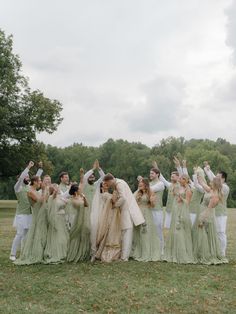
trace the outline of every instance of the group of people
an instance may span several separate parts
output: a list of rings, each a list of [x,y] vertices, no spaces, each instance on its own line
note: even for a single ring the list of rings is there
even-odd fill
[[[226,254],[227,239],[226,235],[228,186],[226,182],[227,174],[222,171],[214,175],[208,163],[204,163],[204,169],[198,167],[194,168],[194,174],[191,181],[185,161],[181,162],[174,157],[175,169],[171,174],[170,181],[165,180],[155,161],[150,169],[149,178],[138,176],[137,181],[138,189],[133,193],[128,185],[124,180],[116,178],[110,173],[105,175],[99,164],[98,160],[95,161],[92,169],[85,173],[80,168],[80,181],[70,183],[68,172],[62,172],[59,177],[61,183],[57,184],[52,183],[49,175],[42,176],[43,171],[41,163],[35,176],[29,177],[29,171],[35,164],[31,161],[19,177],[14,189],[18,201],[14,223],[17,232],[12,244],[10,259],[17,265],[27,265],[39,263],[52,264],[67,262],[91,261],[100,260],[104,262],[109,262],[117,260],[127,261],[131,258],[138,261],[162,261],[186,264],[216,264],[227,263]],[[166,187],[168,191],[166,210],[163,209],[163,193]],[[95,171],[98,171],[100,179],[96,180]],[[20,249],[20,253],[17,259],[17,253]],[[208,176],[208,184],[205,176]]]

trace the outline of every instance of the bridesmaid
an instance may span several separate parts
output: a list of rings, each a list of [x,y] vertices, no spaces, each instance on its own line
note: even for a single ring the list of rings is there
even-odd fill
[[[44,254],[44,259],[47,264],[51,263],[55,264],[64,262],[66,260],[68,248],[69,240],[69,233],[66,226],[65,211],[66,200],[62,198],[58,185],[54,184],[50,188],[50,196],[48,200],[48,222],[49,222],[47,238],[47,242]]]
[[[138,190],[134,194],[137,202],[142,212],[145,219],[146,225],[135,227],[134,232],[134,243],[132,256],[134,260],[147,262],[150,261],[157,261],[161,260],[161,246],[159,236],[158,237],[156,226],[153,219],[152,209],[155,207],[156,197],[155,193],[150,190],[150,185],[148,179],[143,178],[139,181]]]
[[[189,211],[189,205],[191,200],[192,194],[189,184],[189,177],[186,175],[181,175],[179,182],[181,186],[173,191],[174,197],[172,216],[170,229],[166,244],[164,257],[163,259],[168,262],[182,263],[185,264],[194,263],[192,246],[191,225],[191,221]]]
[[[90,247],[91,249],[90,240],[90,218],[87,201],[84,195],[80,191],[78,184],[72,184],[70,188],[69,193],[72,197],[68,202],[66,207],[68,212],[76,211],[74,220],[71,226],[70,233],[70,238],[67,259],[68,262],[77,262],[82,261],[89,260],[90,256]]]
[[[15,265],[27,265],[39,263],[43,262],[44,251],[46,244],[47,232],[46,201],[45,186],[41,185],[41,181],[40,177],[34,176],[31,178],[30,188],[28,192],[28,197],[32,207],[32,223],[28,233],[22,250],[19,259],[15,261]],[[38,191],[41,186],[42,190]]]
[[[193,250],[195,261],[199,263],[208,265],[213,264],[220,264],[228,262],[226,258],[221,255],[220,245],[216,229],[215,208],[217,205],[221,204],[223,200],[222,187],[222,183],[220,177],[215,177],[211,183],[211,187],[207,185],[205,181],[198,175],[198,180],[199,184],[203,187],[206,192],[200,209],[200,213],[197,218],[193,228]]]

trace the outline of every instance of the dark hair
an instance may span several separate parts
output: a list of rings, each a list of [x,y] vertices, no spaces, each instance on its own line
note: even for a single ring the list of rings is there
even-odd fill
[[[101,182],[100,185],[100,193],[104,192],[103,191],[102,189],[103,187],[103,182]]]
[[[70,188],[69,193],[71,195],[75,195],[76,191],[77,193],[79,189],[79,185],[77,184],[72,184]]]
[[[179,176],[179,172],[177,171],[172,171],[171,174],[176,174],[174,175]]]
[[[228,175],[227,174],[225,171],[220,171],[217,173],[221,174],[221,176],[225,181],[226,183]]]
[[[156,168],[151,168],[151,170],[149,170],[155,172],[158,176],[159,178],[160,174],[160,170]]]
[[[103,179],[104,182],[109,181],[114,179],[114,176],[110,173],[109,173],[105,175]]]
[[[30,182],[31,187],[35,182],[39,181],[40,177],[38,176],[34,176],[36,175],[32,176],[31,180],[30,181]]]
[[[68,175],[68,172],[62,172],[59,174],[59,178],[60,180],[63,176]]]

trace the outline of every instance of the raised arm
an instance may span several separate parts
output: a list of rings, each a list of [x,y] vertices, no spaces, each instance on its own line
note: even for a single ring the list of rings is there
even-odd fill
[[[173,160],[175,165],[175,166],[180,176],[183,175],[183,170],[180,163],[179,159],[176,157],[175,156]]]
[[[97,185],[101,183],[105,175],[105,174],[101,167],[100,166],[99,161],[98,163],[98,159],[96,163],[96,164],[98,172],[99,172],[99,174],[100,178],[93,184]]]
[[[169,189],[172,183],[166,180],[164,176],[163,176],[161,173],[159,178],[162,183],[163,181],[163,183],[167,188],[168,189]]]
[[[194,174],[193,177],[193,182],[194,186],[196,189],[197,190],[202,193],[205,193],[205,191],[203,187],[201,187],[203,186],[199,184],[197,174]]]
[[[187,167],[187,162],[188,161],[184,160],[182,162],[183,169],[182,167],[183,174],[189,176],[188,170]]]
[[[207,176],[210,181],[214,181],[213,180],[215,176],[215,175],[212,171],[209,164],[207,163],[209,162],[204,162],[204,170]]]
[[[83,183],[84,185],[87,184],[88,178],[94,173],[95,169],[98,169],[99,168],[99,164],[98,160],[95,160],[94,165],[93,163],[93,168],[86,172],[84,175]]]
[[[34,162],[32,161],[29,162],[29,163],[18,179],[18,180],[14,186],[14,191],[17,192],[15,193],[20,192],[20,191],[22,187],[24,179],[28,174],[30,169],[34,166]]]
[[[199,176],[197,176],[198,182],[202,187],[205,191],[209,193],[211,190],[211,188],[205,183],[207,182],[203,182],[205,181]]]
[[[43,164],[41,160],[38,164],[38,169],[36,175],[36,176],[41,177],[43,173]]]

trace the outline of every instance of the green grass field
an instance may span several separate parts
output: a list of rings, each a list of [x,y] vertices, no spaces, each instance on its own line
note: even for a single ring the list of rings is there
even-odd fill
[[[12,226],[14,210],[8,210],[0,209],[0,313],[129,313],[236,313],[236,210],[229,210],[228,225],[228,256],[231,262],[227,265],[213,266],[189,265],[179,265],[158,262],[144,263],[131,261],[108,264],[97,263],[93,264],[88,263],[53,265],[15,266],[8,260],[9,252],[14,233]]]

